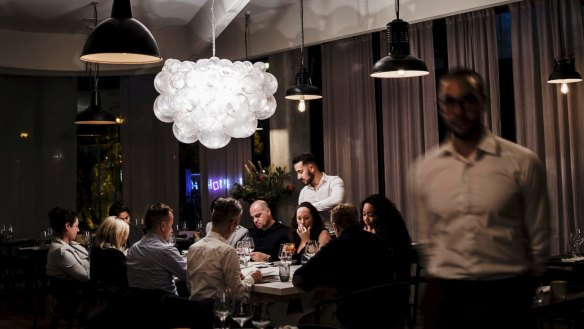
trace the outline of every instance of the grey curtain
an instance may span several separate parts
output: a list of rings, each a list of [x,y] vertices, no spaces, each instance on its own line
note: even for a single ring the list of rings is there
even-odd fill
[[[154,76],[150,75],[122,77],[120,83],[120,112],[126,121],[120,128],[123,160],[122,165],[123,176],[122,180],[123,194],[124,201],[132,210],[134,218],[144,217],[146,211],[151,204],[164,202],[174,209],[175,221],[179,221],[179,181],[178,164],[179,160],[178,143],[173,134],[171,124],[164,123],[157,119],[153,112],[153,103],[158,94],[154,88]]]
[[[378,192],[377,173],[377,151],[375,113],[374,81],[369,75],[373,65],[371,49],[371,34],[353,37],[328,43],[322,45],[323,114],[324,162],[327,174],[340,176],[344,180],[346,193],[345,201],[357,205],[367,195]]]
[[[216,198],[221,197],[230,197],[229,192],[235,182],[240,182],[244,175],[244,164],[251,159],[251,146],[250,142],[252,137],[242,139],[234,137],[225,147],[218,149],[209,149],[199,143],[199,153],[201,176],[201,192],[202,198],[201,202],[203,221],[206,224],[211,218],[210,206],[212,201]],[[244,202],[244,211],[242,217],[241,226],[250,227],[252,223],[247,206]]]
[[[386,196],[394,202],[402,213],[414,242],[418,231],[415,226],[414,209],[408,182],[410,166],[417,157],[439,142],[435,76],[434,51],[432,31],[432,21],[409,25],[410,50],[411,54],[422,59],[426,64],[430,72],[427,76],[403,79],[382,79],[382,104],[385,183]],[[382,56],[387,55],[388,49],[386,33],[379,33],[381,44]]]
[[[447,37],[448,66],[451,68],[458,67],[465,67],[473,69],[483,76],[488,87],[488,94],[490,101],[490,106],[488,110],[484,112],[483,122],[497,135],[501,134],[500,120],[498,51],[497,50],[496,27],[496,19],[494,9],[490,9],[480,10],[458,15],[446,17]]]
[[[549,75],[553,70],[553,59],[560,54],[560,22],[564,41],[564,47],[575,55],[577,72],[584,73],[584,27],[582,21],[582,2],[578,0],[526,0],[509,5],[511,16],[511,25],[517,141],[536,152],[545,163],[547,170],[548,187],[551,201],[552,239],[552,253],[565,252],[569,234],[577,227],[584,228],[584,188],[582,184],[584,177],[584,133],[584,82],[569,84],[570,92],[566,95],[560,94],[559,85],[546,83]]]
[[[0,108],[2,112],[0,123],[0,170],[3,174],[3,187],[0,191],[0,203],[3,209],[0,221],[0,226],[10,223],[13,227],[15,238],[36,237],[49,226],[47,213],[50,209],[57,206],[76,211],[77,154],[76,126],[73,122],[76,114],[77,104],[77,79],[69,77],[30,77],[0,76]],[[30,134],[26,140],[20,137],[21,130]]]

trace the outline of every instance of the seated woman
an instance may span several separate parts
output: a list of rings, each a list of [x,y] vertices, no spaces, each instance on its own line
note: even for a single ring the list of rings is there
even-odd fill
[[[95,238],[95,245],[91,253],[91,278],[96,284],[98,288],[113,294],[125,293],[128,288],[125,247],[129,234],[129,226],[123,219],[118,219],[114,216],[108,216],[99,226]]]
[[[331,239],[330,235],[327,229],[326,229],[317,209],[309,202],[302,202],[297,208],[293,219],[292,220],[293,240],[296,252],[294,259],[299,259],[304,252],[304,248],[307,242],[314,240],[318,242],[319,247],[326,245]]]
[[[90,280],[90,267],[89,254],[85,248],[75,241],[79,230],[79,221],[76,215],[73,211],[56,207],[49,211],[50,225],[54,232],[54,237],[48,251],[46,272],[49,277],[67,280],[74,280],[82,282],[86,282]]]
[[[90,320],[90,328],[99,328],[112,327],[112,323],[117,322],[113,319],[121,319],[125,321],[124,315],[126,311],[128,288],[125,248],[128,238],[130,229],[128,224],[125,220],[116,218],[116,216],[109,216],[99,225],[95,237],[95,242],[91,254],[91,278],[97,288],[96,303],[94,310],[94,315]],[[120,324],[119,328],[125,327]]]
[[[401,214],[392,201],[378,193],[367,197],[361,203],[361,211],[362,215],[361,224],[364,230],[374,233],[381,237],[392,253],[392,260],[389,264],[394,264],[395,268],[395,280],[400,281],[408,281],[411,275],[411,256],[412,254],[411,239]]]

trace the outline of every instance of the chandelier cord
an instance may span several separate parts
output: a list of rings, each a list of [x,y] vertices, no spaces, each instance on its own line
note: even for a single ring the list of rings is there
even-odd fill
[[[98,82],[99,68],[99,64],[95,62],[95,68],[96,69],[92,70],[91,63],[92,62],[86,62],[86,71],[88,71],[88,75],[90,78],[90,90],[97,90]],[[92,1],[91,4],[93,6],[94,20],[93,18],[94,25],[94,29],[97,27],[98,21],[97,5],[98,1]],[[91,79],[93,70],[95,74],[93,85],[92,84]]]
[[[399,0],[396,0],[395,3],[395,9],[397,18],[399,21]]]
[[[213,0],[211,6],[211,11],[212,35],[212,54],[214,58],[215,56],[216,49],[215,42],[215,34],[216,24],[214,12],[214,3],[215,1]]]
[[[301,55],[301,67],[304,68],[304,57],[303,53],[304,43],[304,30],[303,25],[304,27],[303,20],[303,0],[300,0],[300,13],[301,33],[301,43],[300,47]]]
[[[248,60],[248,39],[249,29],[250,13],[248,10],[245,14],[245,34],[244,38],[245,46],[245,60]]]
[[[564,58],[566,56],[566,52],[567,52],[564,46],[564,43],[561,20],[561,1],[557,1],[557,19],[559,35],[560,43],[560,58]]]

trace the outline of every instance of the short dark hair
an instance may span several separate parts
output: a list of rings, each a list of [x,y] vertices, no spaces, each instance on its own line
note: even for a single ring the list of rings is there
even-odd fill
[[[51,209],[48,214],[50,221],[49,226],[56,232],[60,234],[64,232],[66,223],[68,223],[72,226],[77,218],[77,216],[75,212],[71,210],[56,207]]]
[[[305,165],[311,163],[317,166],[318,168],[318,164],[315,157],[312,153],[304,153],[294,157],[292,160],[292,164],[294,165],[299,162],[302,162],[304,166]]]
[[[217,225],[221,226],[233,221],[240,215],[242,214],[242,208],[239,202],[232,198],[218,198],[214,203],[213,209],[212,218],[213,225]]]
[[[129,207],[128,207],[121,201],[115,201],[109,209],[108,216],[114,216],[118,217],[122,212],[126,212],[129,214],[131,214]]]
[[[480,74],[473,70],[468,68],[461,67],[457,67],[443,74],[440,78],[439,89],[439,93],[441,89],[441,82],[449,80],[455,80],[462,81],[466,82],[469,86],[473,87],[481,96],[487,98],[487,92],[484,80]]]
[[[150,206],[145,215],[144,222],[146,229],[150,231],[151,229],[160,225],[164,221],[169,218],[170,213],[174,210],[169,206],[163,203],[158,203]]]

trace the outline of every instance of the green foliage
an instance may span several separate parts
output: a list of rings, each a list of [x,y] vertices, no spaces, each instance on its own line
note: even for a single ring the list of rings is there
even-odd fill
[[[259,160],[256,167],[251,161],[244,165],[247,174],[244,179],[243,184],[235,183],[230,193],[233,198],[242,199],[249,203],[259,200],[265,200],[271,206],[275,206],[281,198],[291,194],[295,190],[295,186],[289,183],[289,174],[286,167],[275,166],[274,164],[264,167]]]

